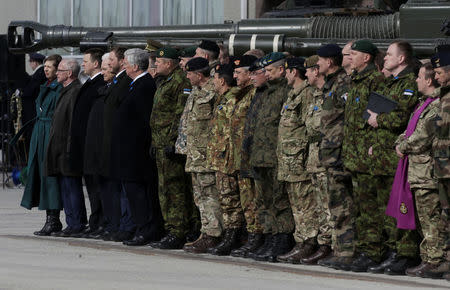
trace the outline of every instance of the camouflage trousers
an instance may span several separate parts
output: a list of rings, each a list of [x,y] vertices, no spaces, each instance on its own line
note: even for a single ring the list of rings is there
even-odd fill
[[[284,189],[284,183],[277,181],[277,169],[273,168],[253,167],[253,175],[255,178],[255,195],[256,205],[259,210],[260,221],[263,221],[263,233],[266,234],[270,233],[274,235],[280,233],[292,233],[295,227],[288,195]]]
[[[194,201],[200,212],[201,224],[201,232],[214,237],[219,237],[222,233],[222,226],[223,222],[222,211],[219,200],[219,193],[216,186],[216,180],[215,173],[205,172],[207,173],[198,173],[192,172],[192,182]]]
[[[219,199],[222,210],[223,220],[223,225],[224,229],[235,229],[243,227],[244,223],[244,217],[242,208],[241,204],[237,177],[225,174],[217,171],[215,174],[216,178],[216,182],[219,193]]]
[[[178,155],[175,157],[170,159],[166,157],[162,149],[158,149],[157,152],[156,160],[158,172],[158,194],[166,231],[172,233],[178,237],[183,238],[189,230],[194,208],[192,199],[192,192],[190,189],[190,182],[184,170],[185,162],[184,156]]]
[[[238,181],[240,196],[240,200],[244,215],[247,227],[247,231],[250,233],[263,233],[263,223],[260,219],[260,215],[258,213],[258,209],[256,205],[255,194],[255,181],[251,178],[246,178],[239,176]]]
[[[350,173],[345,171],[341,168],[327,168],[327,182],[329,199],[328,204],[331,216],[331,221],[333,226],[332,231],[332,248],[335,256],[353,256],[354,250],[354,228],[353,205],[352,190],[351,177]]]
[[[331,246],[331,241],[333,224],[331,221],[331,216],[330,211],[328,206],[329,202],[328,187],[327,180],[327,176],[326,172],[320,172],[316,173],[311,173],[311,180],[312,186],[316,200],[316,217],[318,220],[318,230],[317,241],[319,245],[327,245]]]
[[[416,230],[405,230],[397,229],[395,219],[385,214],[386,208],[388,202],[393,181],[393,176],[379,176],[352,172],[352,177],[354,200],[356,223],[356,233],[357,239],[356,244],[356,251],[360,253],[365,253],[372,259],[377,262],[381,262],[385,252],[389,249],[396,251],[399,256],[416,258],[418,254],[418,235]]]
[[[444,243],[444,253],[446,260],[450,262],[450,179],[438,179],[438,183],[439,197],[441,205],[442,211],[442,222],[443,220],[442,230],[444,233],[445,242]]]
[[[316,238],[319,231],[319,222],[316,215],[317,199],[310,180],[294,182],[285,182],[285,188],[289,198],[295,225],[294,238],[297,243],[303,243],[307,241],[312,241],[316,244]]]
[[[442,229],[443,220],[441,218],[441,209],[438,192],[434,189],[413,188],[412,190],[415,200],[416,209],[420,224],[420,228],[423,238],[422,242],[420,244],[420,252],[421,260],[433,264],[437,264],[442,262],[444,254],[444,233]]]

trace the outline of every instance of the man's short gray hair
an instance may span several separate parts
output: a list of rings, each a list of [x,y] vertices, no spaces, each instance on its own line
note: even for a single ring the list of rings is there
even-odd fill
[[[130,65],[137,65],[140,70],[145,71],[148,69],[149,61],[149,53],[145,50],[138,48],[133,48],[125,51],[124,56]]]
[[[78,78],[78,76],[80,72],[80,66],[77,60],[73,58],[69,58],[71,59],[65,59],[66,64],[66,68],[71,71],[74,78]]]
[[[102,58],[102,62],[103,62],[109,59],[110,52],[109,54],[109,52],[104,54],[103,54]]]

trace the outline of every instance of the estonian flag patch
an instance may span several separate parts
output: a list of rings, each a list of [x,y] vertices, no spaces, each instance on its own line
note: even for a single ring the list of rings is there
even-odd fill
[[[403,95],[405,95],[412,96],[414,93],[414,91],[409,89],[405,89],[403,93]]]

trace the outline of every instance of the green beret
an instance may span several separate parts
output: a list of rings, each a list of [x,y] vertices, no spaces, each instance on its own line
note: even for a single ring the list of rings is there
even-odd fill
[[[180,52],[180,56],[181,58],[185,58],[194,57],[196,53],[197,46],[192,46],[184,49]]]
[[[280,60],[285,59],[286,56],[281,52],[274,52],[270,53],[264,57],[263,58],[261,62],[261,63],[264,67],[276,62]]]
[[[369,40],[364,39],[362,40],[358,40],[353,43],[351,47],[352,50],[360,51],[361,52],[370,54],[374,56],[377,54],[378,50],[378,48]]]
[[[319,61],[319,56],[317,55],[313,55],[311,56],[306,59],[304,64],[305,68],[309,68],[316,67],[317,65],[318,59]]]
[[[158,49],[156,53],[156,58],[165,58],[174,59],[178,59],[179,55],[178,51],[174,48],[170,47],[161,47],[163,48]]]
[[[290,69],[295,68],[300,70],[303,69],[303,70],[305,69],[304,65],[305,61],[305,59],[301,57],[296,57],[292,58],[287,58],[285,64],[285,68],[288,69],[288,68]]]

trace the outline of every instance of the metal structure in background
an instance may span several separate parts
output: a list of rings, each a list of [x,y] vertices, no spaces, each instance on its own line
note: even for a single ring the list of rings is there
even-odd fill
[[[159,41],[165,45],[184,47],[197,44],[200,39],[209,39],[222,42],[228,47],[231,54],[239,54],[250,48],[260,48],[266,52],[275,51],[285,51],[298,55],[312,55],[321,44],[332,42],[343,44],[351,39],[364,38],[369,38],[382,48],[386,48],[393,39],[405,39],[412,43],[418,56],[427,56],[433,53],[435,46],[450,41],[440,31],[443,23],[450,14],[450,1],[427,1],[411,0],[400,7],[399,12],[383,15],[356,16],[317,16],[306,18],[275,18],[245,19],[236,23],[228,22],[222,24],[200,25],[182,25],[126,28],[122,27],[110,27],[98,28],[76,27],[60,25],[48,26],[29,21],[14,21],[9,24],[8,35],[9,48],[12,53],[27,53],[48,48],[71,47],[80,47],[81,52],[90,47],[109,48],[113,46],[137,47],[145,48],[147,39],[153,39]]]

